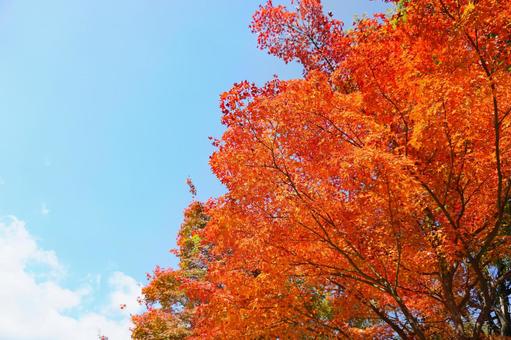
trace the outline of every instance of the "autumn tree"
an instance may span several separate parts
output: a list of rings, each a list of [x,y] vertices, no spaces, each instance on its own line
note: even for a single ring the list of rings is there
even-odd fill
[[[303,66],[304,78],[286,81],[274,79],[261,87],[243,80],[221,96],[222,121],[226,128],[211,159],[211,168],[227,189],[227,193],[200,206],[200,236],[179,236],[191,244],[180,249],[206,249],[207,257],[181,256],[184,267],[177,271],[156,272],[145,292],[148,304],[162,304],[138,318],[134,334],[149,334],[159,327],[175,337],[210,338],[394,338],[413,339],[442,338],[477,339],[492,335],[511,336],[511,197],[511,2],[504,0],[394,0],[394,13],[358,20],[348,32],[331,13],[325,13],[319,0],[294,0],[288,7],[268,1],[257,10],[251,28],[257,36],[259,47],[287,62],[297,61]]]
[[[217,260],[209,264],[207,278],[216,290],[198,310],[197,334],[203,337],[261,337],[298,338],[309,337],[386,338],[480,338],[486,335],[511,335],[510,300],[510,235],[511,145],[511,2],[499,0],[395,0],[395,13],[359,20],[350,31],[343,31],[342,23],[324,12],[318,0],[293,1],[291,7],[275,6],[269,1],[255,14],[252,26],[261,48],[287,61],[301,62],[305,78],[287,81],[274,80],[261,87],[243,81],[222,95],[221,105],[226,129],[211,160],[212,169],[229,191],[209,206],[207,213],[212,218],[205,229],[205,241],[216,243],[213,252]]]
[[[204,206],[201,202],[194,200],[185,211],[184,220],[178,233],[178,248],[173,252],[179,257],[179,269],[175,270],[171,268],[163,269],[157,266],[152,275],[148,274],[149,284],[142,289],[143,297],[142,302],[147,306],[147,311],[140,315],[133,316],[132,320],[135,326],[132,330],[132,338],[139,340],[157,340],[182,339],[193,334],[194,321],[193,316],[200,301],[199,297],[194,297],[190,286],[203,280],[207,267],[205,261],[208,251],[208,246],[201,244],[201,233],[207,222],[208,218],[204,212]],[[189,182],[192,193],[195,197],[195,187]]]

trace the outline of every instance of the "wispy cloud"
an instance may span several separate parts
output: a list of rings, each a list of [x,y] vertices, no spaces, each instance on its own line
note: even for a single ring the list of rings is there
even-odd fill
[[[99,334],[107,336],[112,340],[130,339],[129,329],[131,325],[129,314],[137,311],[139,307],[136,300],[140,293],[140,286],[132,277],[120,272],[113,272],[107,281],[109,292],[106,302],[95,312],[91,312],[84,308],[84,300],[94,294],[98,287],[93,283],[77,289],[69,289],[62,285],[59,279],[64,272],[55,251],[41,249],[34,238],[28,231],[23,222],[11,217],[10,221],[0,222],[0,292],[0,339],[21,340],[36,339],[40,340],[97,339]],[[125,310],[120,310],[119,304],[127,304]],[[28,270],[36,264],[37,272]],[[98,278],[95,283],[101,283]],[[68,315],[73,311],[73,316]]]

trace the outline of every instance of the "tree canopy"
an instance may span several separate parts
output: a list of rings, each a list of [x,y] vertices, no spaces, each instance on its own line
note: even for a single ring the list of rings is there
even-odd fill
[[[135,316],[134,339],[202,338],[445,338],[476,339],[491,335],[511,335],[510,299],[511,293],[511,161],[511,3],[506,0],[396,0],[394,13],[359,19],[351,30],[343,30],[343,23],[324,11],[319,0],[301,0],[278,6],[269,1],[255,13],[251,28],[258,38],[259,47],[287,62],[296,61],[303,65],[303,78],[285,81],[276,78],[261,86],[243,80],[221,95],[222,123],[227,127],[222,137],[214,142],[217,148],[210,161],[212,170],[227,189],[227,194],[204,203],[194,202],[187,211],[179,238],[181,269],[156,271],[144,291],[146,303],[157,305],[142,316]]]

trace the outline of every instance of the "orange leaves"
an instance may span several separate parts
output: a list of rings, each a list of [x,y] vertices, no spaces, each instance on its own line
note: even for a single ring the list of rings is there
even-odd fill
[[[213,172],[228,189],[226,195],[210,201],[206,207],[195,201],[187,211],[179,237],[180,271],[159,273],[145,290],[148,301],[179,301],[189,313],[186,320],[171,310],[171,316],[188,322],[188,330],[197,338],[277,337],[282,338],[318,337],[335,338],[479,338],[487,334],[511,335],[509,308],[511,277],[510,253],[511,197],[511,137],[510,6],[506,1],[400,0],[394,16],[360,20],[349,34],[342,32],[342,23],[323,13],[319,0],[293,1],[294,11],[268,2],[255,14],[252,26],[261,47],[287,61],[297,60],[304,65],[305,78],[286,81],[275,79],[260,88],[244,80],[221,96],[222,123],[227,127],[210,162]]]
[[[314,0],[298,1],[295,11],[289,10],[284,6],[274,6],[270,0],[254,14],[251,30],[258,35],[258,44],[261,49],[267,49],[269,53],[277,56],[287,62],[296,60],[304,66],[304,71],[319,70],[327,72],[333,72],[340,62],[344,59],[349,43],[342,30],[343,23],[328,16],[324,15],[320,0]]]
[[[209,292],[208,285],[203,280],[206,271],[209,246],[201,243],[202,230],[206,224],[208,219],[204,212],[204,205],[194,200],[185,211],[184,220],[178,235],[178,249],[174,252],[180,259],[180,270],[155,268],[153,275],[148,274],[149,284],[142,289],[143,297],[142,302],[147,306],[147,311],[140,315],[133,316],[132,320],[135,326],[132,332],[133,339],[181,339],[193,334],[193,320],[198,304],[208,300],[206,296]],[[194,185],[189,181],[190,188],[195,192]]]
[[[319,1],[301,1],[294,12],[269,2],[256,13],[252,27],[258,35],[260,47],[288,61],[297,59],[305,66],[306,79],[279,82],[279,90],[269,94],[246,83],[235,86],[224,98],[224,122],[228,128],[211,162],[213,170],[230,192],[208,211],[212,219],[207,229],[208,240],[217,242],[221,265],[210,267],[209,277],[229,293],[222,308],[229,315],[231,309],[248,308],[253,316],[262,312],[261,300],[271,299],[283,309],[286,303],[271,297],[285,287],[290,290],[313,286],[314,293],[301,291],[300,296],[328,295],[332,304],[347,299],[353,302],[341,309],[330,309],[324,319],[310,318],[307,326],[317,331],[329,326],[341,335],[372,331],[422,338],[435,334],[465,336],[482,325],[461,326],[461,315],[468,313],[470,296],[480,294],[477,303],[482,303],[484,280],[476,274],[480,266],[490,266],[496,253],[487,254],[489,262],[480,263],[470,258],[492,243],[502,248],[503,242],[495,240],[495,216],[505,214],[495,205],[503,173],[510,174],[511,169],[496,153],[508,153],[499,145],[508,143],[507,103],[509,74],[501,72],[503,49],[498,52],[495,41],[506,35],[502,19],[490,20],[490,9],[502,8],[502,2],[488,0],[476,2],[428,1],[400,1],[400,9],[394,18],[363,19],[348,36],[340,31],[342,24],[323,15]],[[289,315],[274,313],[272,319],[275,325],[319,312],[308,309],[306,300],[294,301],[287,306]],[[254,329],[248,318],[232,318],[228,331]],[[254,268],[272,278],[272,290],[263,289],[264,283],[250,275]],[[358,318],[379,318],[388,328],[372,322],[354,322]],[[292,334],[290,329],[278,328],[278,334]],[[475,31],[498,32],[476,37]],[[239,286],[242,281],[252,282],[241,291]],[[439,326],[438,320],[453,320]]]
[[[182,339],[190,335],[187,325],[183,321],[176,318],[170,314],[158,309],[152,309],[142,315],[132,317],[134,323],[136,326],[132,331],[132,339],[154,339],[159,340]]]

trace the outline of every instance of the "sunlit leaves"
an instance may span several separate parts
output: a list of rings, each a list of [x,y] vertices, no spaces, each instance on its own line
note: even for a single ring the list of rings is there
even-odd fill
[[[146,291],[147,302],[168,301],[169,305],[161,304],[162,311],[176,305],[193,306],[188,320],[179,316],[180,310],[170,309],[173,323],[183,319],[192,338],[419,338],[479,338],[489,335],[511,335],[510,303],[511,283],[510,252],[511,128],[511,7],[508,1],[429,0],[397,1],[394,15],[360,19],[349,33],[342,30],[342,23],[324,13],[318,0],[291,1],[290,6],[275,6],[269,1],[258,9],[251,27],[258,37],[259,46],[287,62],[296,60],[304,66],[304,78],[285,81],[274,79],[261,87],[243,80],[221,96],[222,121],[226,128],[209,163],[214,173],[227,189],[227,194],[187,211],[179,239],[180,271],[156,274]]]

